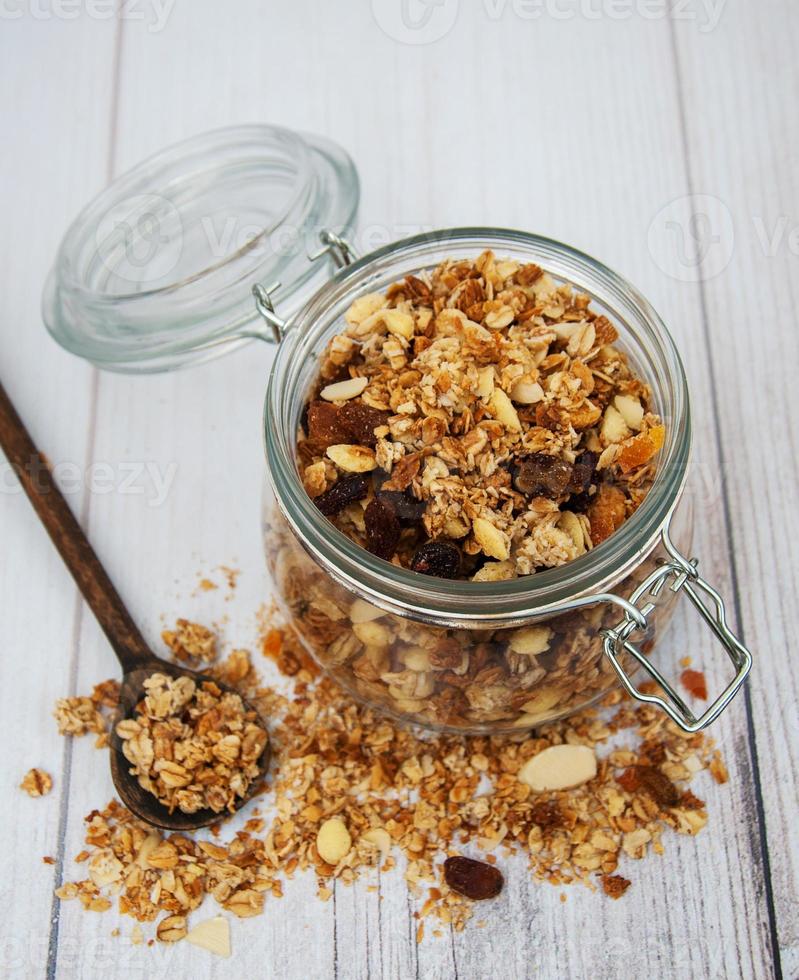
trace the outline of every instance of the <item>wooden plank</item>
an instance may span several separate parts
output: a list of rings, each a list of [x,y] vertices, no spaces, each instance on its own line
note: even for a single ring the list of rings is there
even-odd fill
[[[757,657],[750,690],[753,734],[762,789],[773,902],[784,976],[799,974],[799,853],[791,820],[799,793],[797,704],[799,688],[787,654],[799,606],[794,548],[799,522],[793,502],[799,471],[797,452],[799,429],[793,406],[794,377],[799,351],[795,326],[798,201],[794,167],[799,149],[799,124],[786,96],[799,82],[794,52],[799,29],[795,5],[775,0],[762,5],[730,4],[715,31],[704,39],[683,28],[675,32],[691,168],[691,192],[712,192],[733,223],[707,260],[711,273],[728,257],[728,264],[701,283],[704,306],[703,328],[714,358],[717,414],[724,467],[728,551],[738,584],[736,616]],[[724,226],[719,219],[709,233],[719,235]]]
[[[671,325],[686,361],[694,397],[695,443],[708,490],[693,494],[699,512],[696,545],[704,574],[728,596],[732,587],[723,510],[714,504],[719,471],[708,351],[700,330],[703,295],[693,282],[676,282],[655,260],[647,246],[654,209],[689,192],[670,33],[664,20],[519,19],[510,7],[494,19],[486,6],[462,7],[451,33],[433,45],[399,45],[378,28],[367,8],[297,3],[272,9],[248,0],[234,18],[213,3],[176,4],[162,33],[124,26],[115,160],[118,171],[167,142],[216,125],[261,118],[328,134],[350,149],[363,177],[362,229],[393,238],[409,229],[467,222],[505,224],[548,233],[599,255],[643,288]],[[710,804],[711,826],[698,840],[667,838],[667,856],[631,867],[635,888],[618,904],[572,888],[564,905],[556,889],[531,884],[522,861],[503,861],[509,881],[501,900],[477,914],[487,925],[451,935],[415,944],[414,903],[400,874],[380,875],[379,892],[369,892],[370,877],[321,905],[312,878],[292,883],[261,919],[233,923],[234,969],[246,975],[302,976],[477,977],[503,972],[503,976],[769,976],[772,970],[768,914],[746,715],[741,701],[716,728],[732,771],[728,787],[698,786]],[[268,593],[258,529],[261,478],[260,407],[271,355],[253,346],[229,358],[185,373],[149,378],[100,377],[93,458],[138,468],[137,493],[94,494],[89,515],[91,536],[147,637],[156,645],[163,620],[182,614],[220,622],[225,641],[253,645],[253,612]],[[214,975],[231,964],[212,964],[200,950],[131,947],[129,919],[119,939],[109,940],[116,915],[91,917],[69,903],[62,909],[57,972],[111,978],[136,971]],[[103,757],[82,741],[74,746],[66,827],[68,856],[82,846],[82,815],[112,795]],[[83,691],[116,668],[95,623],[81,619],[76,686]],[[720,684],[719,657],[696,623],[681,613],[669,644],[675,659],[687,651]],[[222,594],[191,595],[198,577],[222,561],[243,569],[240,586],[229,603]],[[59,359],[43,336],[21,354],[15,376],[31,378],[43,354]],[[748,27],[739,16],[728,26],[723,54],[746,44]],[[718,416],[727,445],[741,432],[740,409]],[[30,522],[11,541],[14,556],[23,556],[37,531]],[[39,430],[60,447],[69,441],[44,412]],[[736,283],[720,279],[718,304],[732,305]],[[54,202],[44,197],[35,227],[44,229]],[[64,582],[55,590],[68,615],[73,594]],[[749,520],[743,496],[734,498],[735,521]],[[766,553],[747,538],[744,553],[765,562]],[[14,864],[20,880],[30,873],[27,857]],[[747,322],[725,317],[739,339]],[[765,636],[764,620],[751,619],[753,632]],[[25,637],[19,616],[11,638]],[[789,813],[791,796],[774,797]],[[48,688],[67,681],[50,673]],[[31,844],[21,832],[19,852]]]
[[[46,336],[39,314],[42,288],[64,228],[83,201],[104,183],[107,161],[111,71],[114,45],[113,25],[84,18],[74,21],[55,18],[37,20],[25,11],[19,19],[4,20],[0,37],[0,86],[5,142],[0,161],[0,211],[4,217],[0,242],[0,285],[3,297],[0,349],[3,382],[41,448],[50,456],[74,510],[82,512],[88,502],[83,478],[91,449],[92,371],[63,352]],[[80,611],[72,581],[1,456],[0,530],[4,559],[0,566],[0,638],[7,667],[0,693],[0,711],[8,734],[0,749],[4,821],[12,829],[0,903],[3,975],[16,977],[42,975],[52,934],[50,913],[59,868],[42,864],[42,855],[59,855],[69,750],[51,718],[54,699],[71,691]],[[53,775],[54,789],[46,799],[30,799],[17,788],[23,774],[36,765]]]

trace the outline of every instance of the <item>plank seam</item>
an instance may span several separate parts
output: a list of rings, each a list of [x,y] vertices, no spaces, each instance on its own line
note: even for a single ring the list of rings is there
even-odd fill
[[[726,473],[726,463],[721,428],[716,374],[712,356],[707,299],[704,280],[700,278],[697,284],[702,335],[707,354],[707,367],[710,384],[710,398],[715,446],[722,472],[721,487],[722,510],[730,568],[734,618],[736,629],[743,642],[746,642],[743,625],[735,542]],[[757,831],[763,874],[774,975],[778,980],[782,980],[782,968],[771,872],[771,865],[767,834],[765,813],[750,690],[745,684],[744,699],[747,738],[754,790],[755,813],[757,818]],[[667,18],[671,50],[675,73],[677,104],[683,158],[689,197],[695,194],[694,178],[689,147],[687,116],[683,91],[683,83],[674,18]]]

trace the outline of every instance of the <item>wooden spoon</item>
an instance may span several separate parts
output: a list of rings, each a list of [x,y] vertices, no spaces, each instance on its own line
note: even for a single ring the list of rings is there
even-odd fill
[[[132,715],[135,707],[144,697],[143,681],[157,671],[173,677],[188,676],[197,683],[212,679],[222,690],[234,690],[207,675],[162,660],[149,649],[56,484],[48,465],[36,448],[4,390],[0,384],[0,445],[86,601],[106,635],[122,667],[123,673],[119,710],[112,726],[110,759],[113,782],[122,801],[134,814],[148,823],[167,830],[182,831],[192,830],[222,820],[227,814],[206,809],[190,814],[177,810],[172,812],[139,784],[138,778],[129,771],[130,764],[122,753],[121,741],[115,732],[116,721]],[[269,742],[257,762],[262,776],[269,760]],[[259,787],[260,780],[255,779],[246,797],[237,801],[236,806],[241,807]],[[245,710],[255,710],[245,701]]]

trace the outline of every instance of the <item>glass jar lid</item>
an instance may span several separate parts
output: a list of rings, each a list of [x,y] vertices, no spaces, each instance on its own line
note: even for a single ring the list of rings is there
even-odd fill
[[[253,337],[272,338],[252,299],[251,286],[281,284],[269,294],[284,312],[297,310],[309,289],[315,288],[331,274],[328,261],[313,261],[323,230],[346,234],[354,222],[359,198],[359,181],[353,162],[342,148],[327,139],[265,124],[251,124],[220,129],[197,136],[160,151],[112,183],[81,211],[63,238],[43,295],[43,317],[49,331],[63,347],[103,368],[123,372],[150,372],[171,369],[225,352]]]

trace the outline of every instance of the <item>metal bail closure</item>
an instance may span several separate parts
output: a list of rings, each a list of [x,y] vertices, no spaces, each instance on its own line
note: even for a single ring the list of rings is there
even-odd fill
[[[602,630],[604,650],[628,693],[638,700],[659,705],[685,732],[693,733],[703,729],[717,718],[740,689],[750,670],[752,659],[749,651],[727,626],[724,602],[717,592],[698,575],[696,558],[689,560],[682,556],[671,541],[665,528],[661,539],[670,558],[649,575],[630,597],[630,602],[641,615],[642,622],[625,610],[624,618],[615,628]],[[736,674],[724,691],[701,716],[696,717],[678,692],[668,682],[630,638],[637,631],[647,629],[647,618],[656,607],[653,601],[667,584],[671,592],[686,594],[719,641],[736,669]],[[664,697],[643,693],[637,689],[625,671],[619,657],[626,652],[663,688]]]

